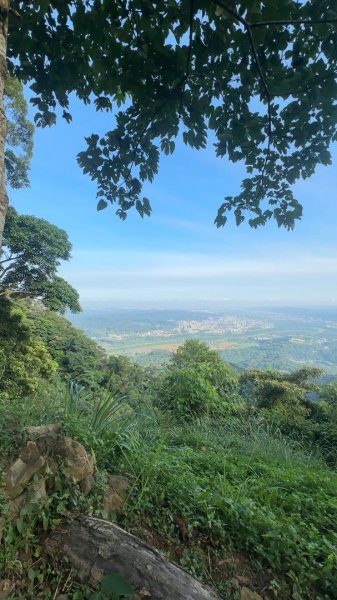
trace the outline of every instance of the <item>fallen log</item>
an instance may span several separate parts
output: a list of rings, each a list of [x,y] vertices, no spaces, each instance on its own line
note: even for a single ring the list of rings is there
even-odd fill
[[[146,597],[152,600],[221,600],[212,590],[204,586],[176,564],[164,558],[156,549],[117,526],[106,521],[91,517],[78,517],[71,522],[55,530],[45,541],[46,553],[54,557],[60,555],[67,557],[72,568],[75,579],[81,583],[90,585],[97,589],[103,576],[108,573],[118,573],[127,579],[140,594],[138,597]]]

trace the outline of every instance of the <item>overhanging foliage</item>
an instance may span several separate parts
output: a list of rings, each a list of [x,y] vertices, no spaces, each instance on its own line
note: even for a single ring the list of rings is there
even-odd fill
[[[302,214],[302,207],[294,197],[291,187],[298,179],[312,176],[318,164],[331,164],[329,146],[336,138],[337,13],[335,0],[310,1],[282,0],[246,0],[240,3],[229,0],[84,0],[34,0],[13,2],[12,6],[21,16],[11,18],[8,46],[10,68],[22,81],[31,85],[38,125],[54,124],[57,105],[63,109],[63,117],[70,121],[69,96],[73,91],[86,103],[93,102],[97,110],[105,110],[111,114],[111,129],[102,137],[92,133],[87,139],[87,148],[77,156],[80,166],[98,185],[98,210],[107,207],[109,203],[117,205],[117,214],[124,220],[129,209],[135,207],[142,217],[151,213],[150,201],[142,195],[142,185],[157,175],[160,153],[174,153],[176,137],[181,136],[186,144],[197,149],[205,148],[208,140],[214,141],[216,156],[227,157],[231,162],[243,161],[248,173],[237,196],[226,196],[215,219],[217,227],[224,225],[229,211],[233,211],[238,225],[249,215],[249,224],[255,227],[275,218],[278,225],[291,229]]]

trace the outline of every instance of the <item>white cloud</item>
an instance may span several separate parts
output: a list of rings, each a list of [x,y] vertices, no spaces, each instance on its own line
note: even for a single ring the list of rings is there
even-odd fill
[[[210,301],[227,299],[261,302],[268,300],[272,302],[288,302],[321,303],[330,302],[337,292],[337,255],[307,255],[299,250],[289,249],[287,253],[276,248],[266,256],[261,256],[262,252],[257,252],[249,258],[212,256],[203,254],[161,252],[157,253],[143,252],[75,252],[72,262],[63,266],[62,273],[79,291],[83,299],[103,299],[121,303],[133,301],[190,302],[207,298]]]

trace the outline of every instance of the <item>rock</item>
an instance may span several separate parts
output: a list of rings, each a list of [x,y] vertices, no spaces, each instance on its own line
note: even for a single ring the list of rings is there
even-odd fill
[[[49,433],[54,433],[58,434],[62,427],[62,425],[60,424],[50,424],[52,425],[41,426],[31,427],[27,427],[26,430],[30,440],[36,440],[36,439]]]
[[[4,600],[10,596],[12,591],[13,585],[11,581],[7,579],[1,579],[0,582],[0,600]]]
[[[46,482],[44,477],[40,477],[34,484],[32,488],[32,494],[31,498],[34,502],[39,501],[47,496],[46,487]]]
[[[257,593],[253,591],[246,587],[242,587],[240,591],[240,596],[241,600],[263,600],[261,596]]]
[[[117,475],[110,475],[108,480],[110,489],[108,493],[105,496],[103,501],[104,509],[109,513],[114,512],[123,506],[128,495],[130,487],[130,482],[124,477]]]
[[[43,499],[47,496],[46,487],[46,482],[44,477],[40,477],[37,481],[34,482],[31,489],[29,494],[26,492],[21,494],[15,498],[9,500],[9,504],[11,511],[13,517],[15,518],[19,515],[21,507],[25,502],[38,502]]]
[[[40,453],[37,446],[35,442],[31,441],[28,441],[26,445],[22,450],[20,454],[20,457],[23,462],[27,464],[32,463],[39,459],[40,455]]]
[[[49,469],[49,473],[53,476],[55,476],[58,471],[59,466],[55,458],[48,457],[46,463],[46,473],[47,473]]]
[[[30,480],[32,476],[43,468],[46,462],[45,457],[38,455],[38,458],[32,462],[28,463],[24,462],[21,458],[17,459],[8,471],[5,477],[5,492],[10,499],[14,499],[21,495],[25,486]],[[35,456],[35,451],[31,450],[31,456]]]
[[[99,577],[99,570],[103,571],[104,575],[110,573],[119,573],[125,577],[135,590],[141,589],[144,600],[148,598],[166,600],[220,600],[219,596],[196,580],[183,569],[166,559],[156,549],[117,526],[101,519],[79,516],[68,523],[64,523],[58,528],[54,528],[52,533],[44,541],[44,550],[53,560],[58,556],[68,559],[67,568],[71,569],[73,578],[83,586],[91,585],[94,578]]]
[[[79,482],[79,485],[82,491],[85,495],[88,495],[90,492],[94,483],[94,479],[93,475],[89,475]]]
[[[9,501],[9,504],[13,518],[15,518],[19,515],[21,507],[25,502],[27,498],[27,494],[26,493],[22,493],[21,495],[14,499]]]
[[[96,566],[97,565],[93,565],[90,571],[90,585],[95,589],[99,588],[102,580],[104,576],[104,571]]]
[[[117,494],[113,492],[110,492],[104,497],[103,502],[104,509],[109,513],[114,512],[118,509],[122,507],[125,501],[122,497]]]
[[[35,440],[40,453],[41,454],[48,456],[56,451],[58,445],[59,437],[55,432],[48,432]]]
[[[130,599],[131,600],[143,600],[144,598],[148,599],[151,598],[151,594],[150,591],[145,588],[142,588],[142,589],[134,593]]]
[[[235,578],[238,584],[242,586],[246,586],[251,584],[252,582],[252,580],[247,577],[239,575],[238,574]]]
[[[58,453],[65,461],[65,475],[69,478],[79,482],[91,475],[92,477],[94,465],[92,456],[88,454],[82,444],[68,437],[59,438],[57,448]]]
[[[54,489],[55,477],[59,471],[61,464],[65,465],[62,474],[80,484],[83,493],[87,494],[91,491],[94,480],[93,476],[94,464],[93,459],[80,443],[68,437],[63,437],[58,435],[61,425],[56,424],[42,427],[27,427],[27,434],[35,439],[28,441],[26,445],[21,451],[19,457],[8,470],[4,478],[4,491],[8,498],[9,504],[13,518],[19,515],[22,504],[26,501],[36,503],[44,499]],[[114,486],[119,488],[121,493],[126,489],[126,484],[121,479],[114,482]],[[36,480],[32,484],[29,490],[24,489],[34,476]],[[123,498],[117,504],[123,504]],[[0,540],[2,535],[0,522]]]
[[[126,499],[127,496],[130,488],[130,484],[129,480],[122,476],[116,475],[109,475],[109,476],[108,480],[110,489],[117,494],[123,498]]]

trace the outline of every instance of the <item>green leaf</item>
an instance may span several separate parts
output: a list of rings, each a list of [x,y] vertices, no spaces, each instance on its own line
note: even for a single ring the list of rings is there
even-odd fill
[[[108,573],[103,579],[101,583],[101,590],[104,594],[109,595],[115,595],[118,599],[130,597],[133,593],[134,589],[125,577],[117,573]]]
[[[36,577],[37,573],[38,572],[31,568],[28,571],[28,577],[31,582],[33,582]]]
[[[108,202],[106,200],[100,199],[97,205],[97,211],[105,210],[104,209],[108,207]]]
[[[99,196],[117,204],[116,215],[124,219],[129,208],[135,208],[142,218],[147,212],[141,200],[143,183],[152,182],[158,171],[160,152],[169,155],[175,150],[178,136],[190,147],[200,149],[206,146],[208,131],[212,131],[216,155],[232,162],[242,161],[252,176],[251,181],[242,180],[242,189],[216,218],[217,227],[225,224],[225,212],[239,208],[244,217],[256,214],[250,221],[252,226],[263,225],[270,218],[290,229],[298,217],[285,209],[291,192],[288,185],[314,174],[317,165],[330,163],[327,153],[336,136],[336,24],[323,22],[336,16],[336,2],[300,2],[296,0],[258,0],[196,3],[191,44],[187,45],[190,30],[189,3],[175,0],[114,2],[93,0],[64,2],[60,0],[17,1],[15,5],[22,18],[12,19],[8,47],[8,68],[30,87],[37,126],[45,127],[54,124],[58,113],[70,121],[69,102],[73,94],[85,103],[109,112],[114,122],[114,130],[100,136],[93,134],[86,138],[87,148],[77,156],[82,169],[97,185]],[[270,25],[251,28],[251,32],[238,24],[245,18],[256,24],[273,21]],[[264,202],[274,203],[280,211],[262,216]],[[306,26],[288,27],[282,20],[306,21]],[[98,210],[106,208],[104,201],[99,201]]]

